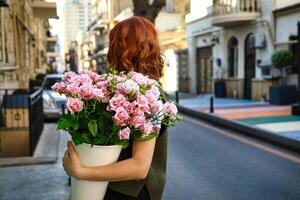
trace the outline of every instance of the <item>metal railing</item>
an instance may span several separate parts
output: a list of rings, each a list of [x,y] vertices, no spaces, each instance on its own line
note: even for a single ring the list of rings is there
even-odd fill
[[[215,15],[222,15],[238,13],[245,12],[260,12],[260,1],[258,0],[235,0],[237,1],[229,0],[215,0],[213,4],[213,10],[212,14]]]
[[[40,136],[43,130],[44,125],[43,112],[43,103],[42,90],[40,89],[31,94],[29,90],[26,90],[0,89],[0,130],[8,130],[29,129],[29,145],[30,155],[33,155]]]

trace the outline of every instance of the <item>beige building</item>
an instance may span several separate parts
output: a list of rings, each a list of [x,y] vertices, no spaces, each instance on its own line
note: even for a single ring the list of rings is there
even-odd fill
[[[232,98],[241,98],[257,100],[269,99],[269,86],[278,84],[278,69],[272,67],[271,57],[273,53],[279,49],[291,49],[291,44],[296,42],[291,40],[292,36],[297,35],[297,23],[300,19],[300,0],[191,0],[191,11],[186,17],[188,40],[189,73],[188,73],[190,92],[195,93],[207,93],[214,92],[214,86],[216,81],[225,83],[226,91],[226,96]],[[296,75],[294,71],[290,71],[285,77],[290,84],[296,85]]]
[[[40,0],[10,0],[7,7],[1,7],[0,10],[0,82],[0,88],[29,88],[29,79],[34,77],[38,73],[45,72],[47,65],[46,47],[47,45],[47,30],[49,29],[48,18],[57,18],[56,11],[56,3],[50,3]]]

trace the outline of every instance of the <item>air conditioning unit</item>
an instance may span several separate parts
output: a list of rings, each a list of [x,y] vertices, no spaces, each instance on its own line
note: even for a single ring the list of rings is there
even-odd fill
[[[9,7],[9,0],[0,0],[0,7]]]
[[[258,49],[265,49],[266,47],[266,36],[264,32],[258,32],[256,33],[255,34],[255,45],[254,47]]]

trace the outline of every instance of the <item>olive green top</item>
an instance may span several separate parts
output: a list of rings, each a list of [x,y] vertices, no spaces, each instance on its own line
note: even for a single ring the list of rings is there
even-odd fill
[[[162,126],[160,133],[156,140],[155,148],[152,160],[152,163],[147,176],[144,180],[121,181],[117,182],[111,182],[108,187],[113,190],[126,195],[134,197],[137,197],[143,186],[146,186],[150,196],[150,200],[159,200],[162,198],[163,190],[165,185],[166,175],[167,151],[167,137],[168,135],[166,126]],[[120,156],[119,161],[132,157],[132,143],[127,148],[123,149]]]

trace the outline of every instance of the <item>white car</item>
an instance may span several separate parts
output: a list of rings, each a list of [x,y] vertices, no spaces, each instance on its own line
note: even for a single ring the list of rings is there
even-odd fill
[[[43,110],[45,119],[55,119],[59,118],[62,114],[63,108],[66,108],[66,97],[52,90],[51,87],[57,82],[59,82],[63,80],[64,75],[62,74],[48,74],[50,75],[46,75],[42,84],[43,94]]]

